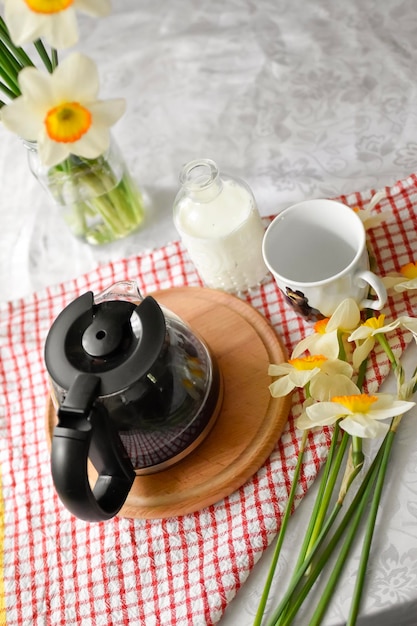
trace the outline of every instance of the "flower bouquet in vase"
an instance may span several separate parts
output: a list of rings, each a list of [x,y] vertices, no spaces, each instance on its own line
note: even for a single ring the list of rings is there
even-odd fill
[[[62,210],[65,221],[74,235],[91,244],[107,243],[125,236],[137,229],[144,219],[144,206],[142,197],[130,175],[119,149],[110,133],[110,129],[126,111],[124,99],[98,100],[99,76],[95,61],[77,52],[72,52],[59,63],[57,49],[69,48],[79,39],[75,12],[77,8],[93,16],[104,16],[111,10],[109,0],[76,0],[60,2],[37,0],[5,0],[4,19],[0,17],[0,89],[7,97],[9,103],[1,102],[1,119],[4,125],[19,136],[28,150],[28,160],[31,171]],[[38,68],[21,46],[33,43],[38,59],[44,66],[43,70]]]

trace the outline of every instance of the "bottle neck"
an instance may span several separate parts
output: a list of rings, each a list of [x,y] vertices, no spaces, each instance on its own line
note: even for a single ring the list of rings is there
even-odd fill
[[[180,182],[189,197],[199,203],[206,203],[210,202],[219,195],[223,188],[223,184],[216,164],[211,159],[200,159],[189,162],[185,165],[180,174]]]

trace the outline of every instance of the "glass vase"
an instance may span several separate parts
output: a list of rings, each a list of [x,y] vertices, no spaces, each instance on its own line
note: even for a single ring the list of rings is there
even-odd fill
[[[78,238],[92,245],[105,244],[127,236],[140,226],[144,218],[144,204],[142,196],[131,177],[115,140],[112,138],[107,152],[94,159],[86,159],[72,154],[59,164],[52,167],[45,167],[39,159],[36,142],[23,142],[28,151],[28,163],[32,173],[61,209],[63,217],[72,234]]]

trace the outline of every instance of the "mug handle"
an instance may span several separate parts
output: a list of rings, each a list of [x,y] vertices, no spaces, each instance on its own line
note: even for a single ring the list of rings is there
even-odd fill
[[[374,300],[366,298],[359,303],[361,308],[367,308],[375,310],[381,310],[386,302],[387,298],[387,292],[385,287],[381,280],[372,272],[368,270],[364,270],[357,272],[355,278],[361,279],[372,287],[376,294],[377,298]]]

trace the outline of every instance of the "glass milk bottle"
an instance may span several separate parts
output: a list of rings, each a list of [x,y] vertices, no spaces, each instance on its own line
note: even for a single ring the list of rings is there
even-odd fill
[[[198,159],[185,164],[180,174],[181,188],[176,197],[174,205],[174,223],[184,245],[201,278],[207,287],[218,289],[228,292],[242,292],[259,284],[267,273],[262,254],[262,244],[264,229],[252,192],[244,182],[227,175],[220,175],[215,163],[208,159]]]

